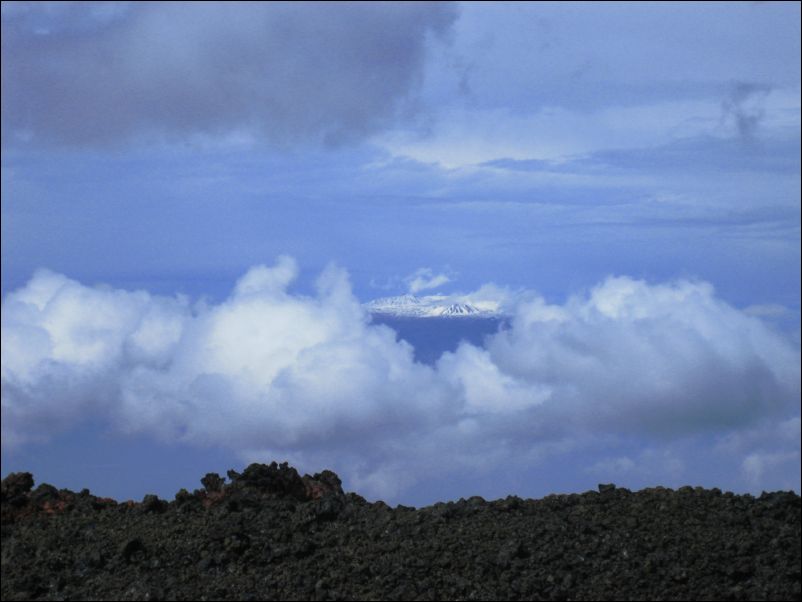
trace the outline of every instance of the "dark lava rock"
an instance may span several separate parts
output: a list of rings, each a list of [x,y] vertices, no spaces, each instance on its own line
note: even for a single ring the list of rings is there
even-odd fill
[[[31,473],[24,472],[22,473],[12,473],[2,480],[2,485],[0,488],[0,501],[5,506],[7,504],[13,506],[25,505],[29,502],[26,496],[30,491],[33,486],[34,481]]]
[[[59,491],[53,486],[45,483],[41,484],[30,494],[30,501],[37,505],[42,505],[48,502],[56,502],[59,498]]]
[[[165,500],[161,500],[157,495],[149,494],[144,496],[143,500],[139,507],[142,512],[149,513],[161,513],[166,512],[170,505]]]
[[[182,489],[171,503],[148,494],[141,503],[114,501],[43,485],[34,489],[30,473],[12,473],[2,483],[2,599],[183,600],[337,599],[612,600],[800,600],[800,497],[792,492],[766,493],[757,498],[686,486],[677,491],[657,487],[636,492],[601,484],[598,491],[528,500],[512,496],[492,502],[475,497],[418,509],[367,502],[355,493],[344,494],[338,476],[329,471],[303,477],[286,464],[272,463],[228,472],[229,483],[213,472],[200,479],[204,488],[191,493]]]
[[[225,480],[216,473],[207,473],[201,480],[201,482],[207,492],[216,493],[221,491]]]

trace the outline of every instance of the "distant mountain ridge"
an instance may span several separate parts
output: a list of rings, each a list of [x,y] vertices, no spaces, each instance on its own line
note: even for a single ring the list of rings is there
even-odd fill
[[[467,299],[443,295],[433,295],[421,297],[410,294],[377,299],[364,304],[365,308],[371,313],[401,317],[416,317],[420,318],[447,317],[458,318],[467,317],[482,318],[500,317],[504,315],[500,309],[498,303],[485,301],[474,301]]]

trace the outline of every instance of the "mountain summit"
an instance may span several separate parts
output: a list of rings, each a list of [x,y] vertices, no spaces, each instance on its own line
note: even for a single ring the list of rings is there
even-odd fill
[[[481,310],[470,304],[466,303],[454,303],[445,308],[440,315],[445,316],[473,316],[484,313]]]
[[[421,318],[442,317],[481,317],[486,318],[503,316],[496,303],[480,302],[474,302],[453,296],[435,295],[420,297],[410,294],[376,299],[365,304],[365,308],[371,313],[401,317],[417,317]]]

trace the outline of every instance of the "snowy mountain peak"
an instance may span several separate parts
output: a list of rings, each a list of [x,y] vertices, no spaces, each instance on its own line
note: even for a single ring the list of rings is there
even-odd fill
[[[454,303],[443,309],[440,315],[445,316],[460,316],[477,315],[483,312],[471,304],[465,303]]]
[[[395,304],[402,305],[419,305],[422,303],[421,299],[412,294],[406,294],[401,296],[385,298],[384,300]]]
[[[474,304],[463,300],[458,301],[451,297],[443,295],[435,295],[420,297],[409,294],[398,296],[377,299],[365,304],[365,308],[371,313],[400,317],[495,317],[502,314],[494,308],[481,308]]]

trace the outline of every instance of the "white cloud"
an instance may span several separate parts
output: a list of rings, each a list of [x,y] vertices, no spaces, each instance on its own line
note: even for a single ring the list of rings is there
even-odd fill
[[[492,360],[487,351],[463,342],[454,353],[445,353],[436,366],[443,378],[458,390],[464,402],[465,414],[513,413],[541,404],[550,399],[552,393],[550,387],[537,383],[529,384],[504,373]]]
[[[514,309],[519,303],[532,297],[531,293],[524,290],[516,290],[490,283],[485,283],[476,290],[466,294],[456,293],[447,297],[449,303],[464,303],[472,305],[480,309],[505,314],[513,313]]]
[[[590,110],[569,109],[555,106],[541,108],[532,112],[513,111],[506,108],[474,109],[449,108],[440,118],[431,132],[424,137],[414,132],[399,130],[380,133],[376,138],[377,143],[395,156],[410,158],[423,163],[436,163],[446,168],[456,168],[476,165],[498,159],[535,159],[556,161],[609,148],[648,148],[669,143],[679,138],[718,133],[721,111],[718,98],[705,101],[678,101]]]
[[[722,99],[716,94],[704,99],[654,101],[610,107],[568,108],[553,105],[525,111],[506,108],[475,108],[449,107],[444,109],[425,136],[413,131],[398,129],[381,132],[375,138],[376,143],[393,155],[454,170],[502,159],[547,161],[556,164],[607,149],[652,149],[687,139],[709,140],[754,137],[758,135],[782,138],[799,128],[798,86],[793,89],[780,89],[761,96],[760,108],[742,109],[740,105],[722,112]],[[567,174],[550,174],[538,176],[555,182],[569,181]]]
[[[685,281],[658,285],[621,277],[609,279],[591,291],[589,297],[571,297],[563,307],[553,307],[540,300],[520,304],[511,329],[498,334],[487,346],[492,360],[501,370],[525,382],[551,385],[554,391],[549,404],[558,405],[566,420],[581,426],[593,425],[626,432],[632,429],[659,432],[687,432],[696,429],[744,424],[764,415],[792,410],[799,399],[799,352],[761,323],[716,298],[710,285]]]
[[[451,281],[451,278],[445,274],[436,274],[429,268],[420,268],[406,278],[405,281],[408,285],[408,289],[411,294],[416,294],[420,291],[437,288]]]
[[[48,436],[90,415],[107,416],[121,431],[149,433],[187,443],[226,447],[249,459],[291,458],[311,470],[330,466],[371,494],[398,496],[422,480],[461,475],[468,488],[473,474],[493,474],[591,447],[606,438],[648,439],[659,461],[636,455],[633,464],[654,466],[656,480],[692,474],[693,466],[671,451],[672,442],[700,433],[729,433],[735,472],[749,480],[799,463],[793,436],[767,449],[764,438],[745,435],[762,423],[784,433],[789,419],[798,429],[800,353],[761,322],[719,300],[708,284],[684,281],[654,285],[624,277],[610,278],[585,295],[572,297],[564,305],[551,305],[533,293],[519,296],[511,326],[489,339],[484,349],[464,343],[430,367],[414,361],[412,348],[387,327],[372,324],[351,291],[346,272],[333,266],[323,272],[313,296],[296,295],[289,289],[299,269],[291,258],[281,257],[273,267],[256,266],[238,281],[231,296],[218,305],[192,305],[186,300],[84,285],[52,272],[38,271],[27,285],[4,298],[2,318],[2,429],[5,449]],[[701,453],[720,458],[725,442],[713,436]],[[612,451],[610,468],[632,469],[625,457]]]

